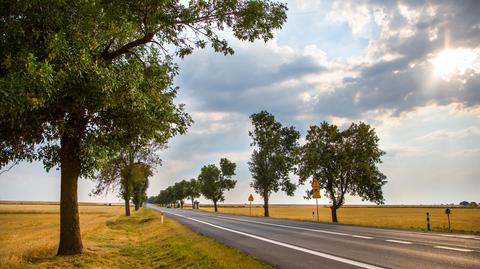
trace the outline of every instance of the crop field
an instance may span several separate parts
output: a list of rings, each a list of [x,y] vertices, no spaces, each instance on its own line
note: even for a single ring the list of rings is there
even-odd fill
[[[268,266],[234,249],[222,245],[214,241],[193,232],[179,223],[167,218],[164,224],[160,224],[160,217],[158,213],[145,209],[133,213],[131,217],[123,217],[123,206],[80,206],[80,220],[84,250],[83,254],[79,255],[60,257],[55,256],[58,242],[59,226],[59,218],[58,205],[28,205],[0,204],[0,268],[75,268],[79,267],[90,268],[244,268],[269,268]]]
[[[404,207],[347,207],[337,210],[338,219],[339,223],[367,226],[405,229],[426,230],[426,212],[430,212],[430,219],[431,229],[435,231],[448,231],[448,220],[444,208]],[[480,208],[452,208],[450,217],[452,232],[473,233],[480,234]],[[312,211],[316,211],[315,206],[276,206],[274,205],[270,207],[270,216],[274,218],[293,219],[297,220],[312,221]],[[224,213],[244,215],[249,215],[249,206],[237,206],[219,207],[219,212]],[[329,208],[325,207],[319,207],[319,216],[320,222],[331,223],[331,212]],[[263,207],[256,206],[252,208],[252,216],[263,216]],[[213,212],[214,207],[201,207],[202,210]]]

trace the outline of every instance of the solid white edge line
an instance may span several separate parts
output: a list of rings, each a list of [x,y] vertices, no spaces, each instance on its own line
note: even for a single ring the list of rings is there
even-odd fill
[[[199,220],[181,215],[169,212],[166,213],[174,215],[181,217],[197,222],[217,228],[223,230],[238,234],[249,237],[266,242],[277,245],[292,249],[310,254],[324,258],[344,263],[363,268],[372,269],[384,269],[380,267],[360,262],[340,257],[335,256],[330,254],[324,253],[285,243],[273,240],[259,236],[239,231],[220,226]]]
[[[434,248],[441,249],[451,250],[465,252],[473,252],[474,250],[469,249],[457,248],[442,246],[434,246]]]
[[[337,235],[348,236],[365,239],[373,239],[373,237],[363,236],[344,233],[334,232],[316,229],[306,228],[287,225],[276,224],[264,222],[260,222],[247,220],[233,218],[220,216],[216,216],[214,217],[233,220],[246,222],[259,224],[266,225],[281,227],[286,228],[302,230],[316,232],[321,233],[332,234]]]
[[[412,242],[397,240],[388,239],[384,241],[395,243],[404,244],[412,244]]]

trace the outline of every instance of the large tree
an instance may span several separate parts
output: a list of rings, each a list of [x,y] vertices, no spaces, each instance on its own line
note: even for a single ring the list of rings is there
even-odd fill
[[[293,170],[297,162],[297,156],[299,148],[298,140],[300,136],[299,132],[293,127],[282,127],[281,123],[277,122],[273,115],[265,111],[261,111],[250,116],[254,129],[249,135],[254,139],[251,145],[256,147],[253,152],[249,166],[253,179],[251,186],[264,200],[264,216],[269,217],[269,197],[272,192],[278,192],[280,189],[288,195],[292,196],[297,186],[289,180],[289,175]]]
[[[59,255],[80,253],[82,249],[78,214],[77,183],[79,176],[92,177],[102,161],[109,158],[111,149],[116,150],[118,137],[123,135],[123,127],[133,122],[144,122],[144,131],[155,140],[165,141],[179,133],[184,133],[189,120],[181,108],[173,103],[177,88],[172,86],[172,78],[177,71],[171,60],[174,55],[182,57],[192,52],[194,48],[204,48],[209,42],[216,52],[234,53],[227,41],[218,37],[216,31],[229,27],[237,39],[252,41],[259,39],[267,40],[273,38],[273,30],[280,28],[286,19],[286,6],[269,0],[233,1],[199,0],[186,4],[179,0],[153,1],[57,1],[8,0],[3,2],[0,11],[0,103],[0,169],[12,162],[42,160],[47,170],[58,165],[61,170]]]
[[[204,197],[213,201],[214,207],[215,212],[218,212],[217,202],[221,202],[225,200],[224,193],[226,191],[234,188],[237,182],[231,178],[235,175],[236,164],[230,161],[226,158],[222,158],[220,161],[220,170],[216,165],[212,164],[208,165],[202,167],[201,172],[198,177],[198,181],[200,185],[200,190]]]
[[[381,157],[385,153],[377,147],[379,139],[376,134],[374,129],[364,123],[352,123],[350,127],[342,131],[335,125],[323,122],[318,126],[311,126],[306,137],[306,144],[302,147],[300,164],[298,172],[301,183],[313,178],[318,179],[325,194],[332,202],[331,208],[332,222],[338,222],[336,210],[345,203],[345,193],[354,196],[359,196],[364,200],[370,201],[380,204],[384,202],[382,187],[386,182],[386,176],[379,171],[377,165],[381,163]]]
[[[200,197],[200,186],[198,181],[194,178],[193,178],[189,180],[191,181],[187,181],[186,188],[186,193],[187,197],[191,200],[192,208],[193,209],[195,209],[194,201],[196,197],[197,198]]]
[[[173,191],[173,196],[174,200],[180,204],[180,208],[182,208],[183,210],[184,201],[187,197],[188,198],[187,190],[187,186],[188,182],[185,180],[183,180],[179,182],[174,183],[172,191]]]

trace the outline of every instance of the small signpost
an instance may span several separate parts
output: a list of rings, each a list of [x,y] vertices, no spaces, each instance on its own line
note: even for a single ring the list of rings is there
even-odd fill
[[[316,204],[317,218],[317,222],[319,222],[319,218],[318,203],[318,198],[321,198],[320,193],[320,183],[318,179],[313,179],[312,186],[312,190],[313,198],[317,199],[316,200]]]
[[[427,230],[430,231],[430,216],[428,210],[426,213],[427,226]]]
[[[448,216],[452,213],[451,212],[450,208],[446,208],[445,213],[447,215],[448,221],[448,231],[451,232],[450,217]]]
[[[249,213],[250,211],[250,217],[251,215],[251,211],[252,203],[254,200],[254,198],[252,194],[250,194],[248,198],[248,200],[250,204],[250,208]]]

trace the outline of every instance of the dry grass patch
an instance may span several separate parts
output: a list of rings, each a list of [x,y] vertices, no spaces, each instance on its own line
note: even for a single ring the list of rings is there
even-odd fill
[[[94,213],[97,209],[82,210],[81,218],[84,249],[84,253],[80,255],[61,257],[54,256],[58,237],[58,213],[48,214],[49,208],[44,209],[41,214],[17,214],[17,219],[1,225],[10,228],[9,232],[0,230],[1,245],[0,256],[0,268],[72,268],[76,267],[87,268],[267,268],[269,267],[240,252],[193,232],[177,222],[167,218],[162,226],[158,213],[147,209],[136,212],[130,217],[121,216],[122,207],[114,208],[113,212],[103,212]],[[10,234],[16,230],[17,239],[21,239],[20,243],[14,246]],[[40,250],[36,252],[28,245],[33,241],[45,242],[36,244],[33,248]],[[0,214],[0,218],[6,216],[10,219],[16,214],[10,213]],[[9,236],[8,245],[3,244],[4,236]],[[41,228],[38,232],[34,224],[37,220]],[[90,226],[86,225],[90,217],[92,217]],[[18,251],[23,252],[22,256],[14,254]]]
[[[392,207],[344,207],[337,211],[339,222],[345,224],[349,224],[378,227],[424,230],[426,229],[426,215],[427,209],[430,213],[431,228],[435,231],[448,231],[448,221],[443,208]],[[480,208],[453,208],[450,217],[452,230],[455,232],[480,233]],[[273,206],[269,208],[270,210],[270,216],[274,218],[292,219],[297,220],[312,221],[312,211],[316,210],[314,206]],[[224,213],[244,215],[249,215],[249,207],[219,207],[219,212]],[[329,208],[319,207],[320,222],[331,223],[331,213]],[[263,208],[259,207],[252,207],[252,216],[263,216]],[[204,207],[202,210],[213,212],[213,207]]]
[[[55,256],[59,238],[59,205],[12,205],[0,204],[0,268],[8,266],[16,267],[21,265],[26,261],[40,257]],[[82,236],[102,227],[106,221],[115,219],[122,212],[123,208],[119,206],[80,206],[80,221]]]

